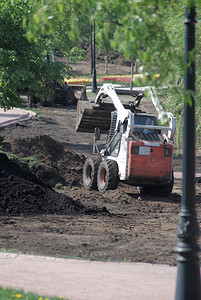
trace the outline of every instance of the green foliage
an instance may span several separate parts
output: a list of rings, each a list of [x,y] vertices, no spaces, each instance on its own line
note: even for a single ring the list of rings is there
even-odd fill
[[[35,173],[37,170],[38,159],[35,157],[25,157],[23,158],[11,153],[0,150],[0,152],[6,154],[8,158],[16,163],[21,166],[26,166],[24,165],[28,166],[29,169]]]
[[[61,74],[68,76],[70,70],[63,65],[58,63],[47,62],[45,59],[45,55],[52,50],[51,45],[51,40],[46,37],[42,38],[42,37],[39,38],[37,44],[28,42],[26,35],[28,22],[34,12],[34,9],[38,9],[39,5],[44,1],[39,1],[34,5],[35,1],[29,0],[23,1],[25,0],[2,0],[0,4],[0,87],[0,106],[6,108],[23,105],[20,96],[20,91],[24,89],[28,89],[30,95],[34,94],[39,97],[45,99],[49,96],[50,92],[49,84],[56,80],[62,79]]]
[[[101,51],[105,52],[105,58],[104,56],[105,64],[105,74],[109,73],[108,72],[109,55],[113,53],[115,50],[112,46],[112,42],[114,38],[114,35],[116,30],[116,26],[114,23],[110,22],[108,22],[109,17],[105,15],[103,17],[103,21],[102,25],[96,26],[95,38],[96,40],[96,48],[98,48],[98,51],[101,52]]]
[[[58,17],[61,21],[63,20],[65,16],[63,12],[64,10],[64,5],[62,0],[58,0],[56,1],[50,0],[49,2],[48,0],[48,5],[46,5],[45,1],[38,1],[38,6],[37,13],[35,13],[34,12],[32,21],[29,22],[29,27],[33,28],[32,29],[27,31],[27,36],[29,40],[33,40],[37,42],[41,35],[47,35],[53,32],[53,30],[57,24],[56,21],[57,23]],[[24,23],[25,25],[26,20],[25,18]]]
[[[167,33],[165,32],[163,23],[162,22],[164,8],[171,6],[174,6],[176,1],[150,1],[146,0],[136,1],[120,1],[106,0],[98,1],[94,0],[88,1],[73,0],[70,2],[63,0],[64,7],[66,6],[71,7],[71,35],[82,36],[81,31],[82,26],[84,23],[79,18],[84,15],[86,20],[96,21],[96,25],[98,25],[100,30],[97,39],[99,48],[102,47],[99,36],[101,36],[105,49],[117,49],[123,53],[126,58],[130,59],[134,57],[140,59],[142,67],[141,71],[146,74],[147,72],[151,75],[158,71],[161,75],[161,80],[167,77],[170,71],[170,64],[167,63],[166,68],[164,68],[164,58],[162,55],[164,48],[171,49]],[[51,17],[50,11],[54,11],[54,17],[53,17],[55,24],[57,20],[60,22],[59,17],[60,15],[55,12],[57,8],[57,1],[49,1],[45,8],[45,13],[42,19],[41,10],[38,11],[37,16],[44,24],[44,26],[48,27],[47,32],[48,33],[54,30],[54,27],[52,21],[48,22],[48,11]],[[31,30],[34,36],[37,36],[38,32],[33,25]],[[172,56],[171,59],[175,57],[173,52],[169,51],[169,57]],[[64,17],[61,14],[61,19]],[[152,66],[156,67],[153,70]]]
[[[195,97],[196,107],[196,144],[197,146],[201,145],[200,117],[201,113],[201,89],[200,91],[201,83],[201,68],[200,51],[196,51],[196,53],[190,53],[189,58],[189,63],[196,58],[196,96],[190,91],[184,93],[184,76],[186,68],[184,61],[184,48],[185,28],[184,24],[185,14],[184,15],[186,1],[180,1],[175,9],[169,8],[165,10],[163,23],[169,39],[174,56],[174,60],[169,62],[171,65],[172,71],[166,79],[166,84],[169,88],[166,97],[166,109],[167,109],[173,112],[177,119],[177,147],[181,146],[183,129],[183,107],[184,99],[187,104],[192,106],[191,97]],[[200,49],[200,43],[201,25],[199,21],[198,21],[196,27],[196,40],[197,44],[195,48]],[[196,9],[197,13],[198,20],[201,12],[199,7]]]
[[[60,189],[64,186],[60,183],[57,183],[55,186],[56,189]]]
[[[16,1],[16,9],[12,2],[3,0],[0,5],[0,29],[1,27],[0,36],[0,97],[0,103],[2,107],[11,106],[16,102],[20,105],[20,99],[17,92],[16,85],[19,85],[20,80],[25,76],[25,70],[23,66],[23,59],[22,59],[25,54],[24,50],[27,46],[28,42],[25,37],[25,31],[20,23],[19,18],[22,18],[24,5],[23,7],[22,1]]]
[[[0,25],[2,29],[0,35],[2,46],[0,46],[0,102],[2,106],[12,106],[13,102],[21,104],[15,85],[21,88],[28,86],[31,92],[36,91],[40,94],[42,89],[44,97],[48,97],[47,77],[52,78],[59,74],[60,67],[45,63],[42,58],[45,52],[55,48],[63,51],[68,57],[79,57],[78,48],[80,41],[89,39],[90,31],[90,23],[96,22],[97,38],[97,44],[100,50],[111,51],[119,50],[128,59],[137,59],[140,63],[140,72],[148,78],[147,84],[158,86],[168,86],[166,108],[172,111],[177,118],[178,136],[181,136],[183,100],[191,98],[183,94],[183,80],[186,67],[184,61],[184,39],[185,33],[184,18],[184,12],[186,5],[189,9],[193,5],[197,5],[197,14],[199,20],[201,0],[133,0],[116,0],[43,0],[37,1],[29,0],[3,1],[0,5]],[[201,83],[200,52],[196,52],[197,73],[196,114],[198,143],[200,143],[200,126],[201,104],[200,89]],[[198,50],[200,45],[201,24],[197,22],[197,32]],[[160,74],[160,80],[152,80],[155,73]],[[37,44],[26,42],[26,36]],[[193,60],[195,53],[190,53],[189,61]],[[9,32],[5,35],[5,29],[9,27]],[[68,69],[65,74],[70,74]]]
[[[36,294],[30,293],[25,293],[21,290],[16,290],[8,288],[4,288],[0,287],[0,299],[4,299],[4,300],[8,299],[12,299],[29,300],[58,300],[65,299],[62,297],[50,297],[40,296]]]

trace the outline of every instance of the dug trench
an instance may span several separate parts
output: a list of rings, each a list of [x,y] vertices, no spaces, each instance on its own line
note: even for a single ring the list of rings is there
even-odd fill
[[[78,257],[93,260],[128,261],[158,263],[174,265],[176,261],[176,254],[174,249],[178,241],[176,234],[181,203],[181,179],[175,179],[173,193],[168,197],[141,196],[135,187],[120,183],[118,189],[101,193],[84,189],[82,185],[82,169],[85,158],[92,150],[92,134],[75,132],[76,107],[59,107],[38,107],[37,117],[25,122],[16,124],[0,130],[1,141],[0,174],[0,248],[6,250],[39,255]],[[196,207],[200,224],[201,202],[201,183],[197,179],[196,186]],[[182,168],[182,156],[174,152],[174,170],[180,172]],[[201,157],[197,155],[196,162],[196,169],[200,171]],[[8,160],[7,155],[13,159]]]

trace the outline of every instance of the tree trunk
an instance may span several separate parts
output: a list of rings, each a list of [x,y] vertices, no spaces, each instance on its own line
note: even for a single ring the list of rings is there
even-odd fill
[[[33,100],[33,95],[31,95],[33,94],[29,95],[29,103],[28,104],[29,108],[32,108]]]
[[[133,80],[134,66],[134,61],[132,58],[131,63],[131,77],[130,88],[132,91],[133,87]]]
[[[69,67],[70,60],[70,56],[68,54],[67,56],[67,66]]]
[[[105,60],[105,75],[108,75],[108,53],[106,53]]]

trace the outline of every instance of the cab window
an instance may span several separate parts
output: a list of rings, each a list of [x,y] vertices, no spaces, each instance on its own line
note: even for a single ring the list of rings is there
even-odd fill
[[[155,126],[153,125],[157,126],[157,118],[154,116],[139,115],[135,115],[135,116],[134,120],[135,124],[142,125],[148,125]],[[158,130],[145,128],[134,128],[134,131],[146,133],[158,133]]]

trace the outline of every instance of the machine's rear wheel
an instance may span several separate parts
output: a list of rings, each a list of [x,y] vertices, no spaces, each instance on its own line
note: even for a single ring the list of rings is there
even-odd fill
[[[98,171],[97,178],[97,182],[98,190],[101,192],[106,192],[104,191],[109,190],[116,189],[118,186],[119,179],[118,172],[118,166],[116,162],[116,161],[107,159],[109,160],[102,161],[100,164]]]
[[[160,194],[161,195],[167,195],[171,193],[174,185],[174,173],[172,169],[172,176],[171,180],[168,184],[158,187],[158,191]]]
[[[67,85],[66,85],[62,88],[63,100],[63,105],[70,106],[76,104],[76,100],[74,92],[72,87],[71,87]]]
[[[97,174],[100,163],[102,160],[100,156],[91,156],[86,159],[83,169],[83,183],[84,187],[88,189],[92,189],[97,190]]]

